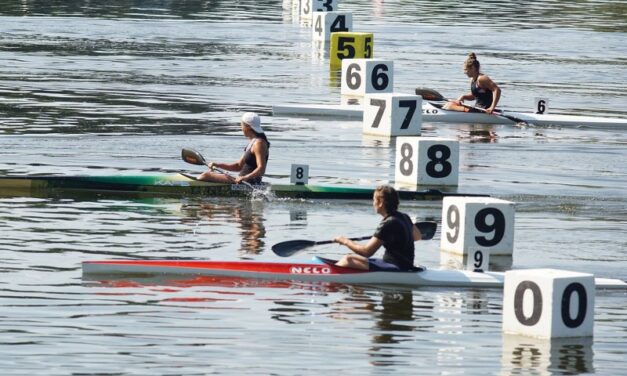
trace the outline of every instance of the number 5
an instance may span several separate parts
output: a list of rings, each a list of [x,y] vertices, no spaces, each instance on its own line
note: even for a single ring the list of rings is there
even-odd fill
[[[341,59],[349,58],[354,58],[355,54],[355,50],[354,46],[349,43],[355,43],[355,38],[353,37],[340,37],[338,40],[338,50],[337,57]],[[340,53],[346,50],[346,54],[342,54]]]

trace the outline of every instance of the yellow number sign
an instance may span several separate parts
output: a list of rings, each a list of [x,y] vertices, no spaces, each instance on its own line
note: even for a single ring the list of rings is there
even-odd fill
[[[330,39],[330,70],[341,70],[341,59],[364,58],[372,58],[374,55],[374,44],[373,33],[353,32],[332,32]]]

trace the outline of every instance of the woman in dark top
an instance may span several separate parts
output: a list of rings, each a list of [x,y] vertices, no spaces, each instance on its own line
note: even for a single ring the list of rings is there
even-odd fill
[[[345,255],[336,265],[340,266],[368,270],[410,270],[414,265],[414,241],[421,239],[421,233],[406,214],[398,211],[399,200],[397,191],[389,186],[378,186],[373,195],[373,207],[383,218],[373,236],[365,245],[358,244],[342,236],[335,237],[334,241],[351,249],[354,253]],[[369,258],[383,245],[385,249],[383,259]]]
[[[480,64],[475,54],[471,52],[464,63],[464,72],[470,79],[470,92],[460,96],[457,100],[446,105],[444,109],[467,111],[467,109],[459,109],[455,106],[463,107],[463,100],[475,100],[475,107],[484,109],[487,114],[492,114],[496,107],[500,99],[501,91],[497,84],[492,81],[490,77],[480,72]]]
[[[270,145],[260,124],[260,117],[255,113],[249,112],[242,115],[241,126],[242,132],[250,141],[246,147],[240,160],[234,163],[217,163],[211,162],[207,164],[209,170],[198,176],[197,180],[225,183],[233,183],[238,184],[245,181],[251,184],[260,184],[266,169],[269,153],[269,149]],[[228,175],[213,171],[214,166],[225,170],[239,172],[239,176],[234,178]]]

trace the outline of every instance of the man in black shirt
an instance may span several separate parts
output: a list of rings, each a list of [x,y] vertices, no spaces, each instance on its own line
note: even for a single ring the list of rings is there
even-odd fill
[[[335,237],[334,241],[351,249],[354,253],[345,255],[336,265],[340,266],[368,270],[409,270],[413,267],[414,257],[414,241],[421,239],[421,233],[406,214],[398,211],[399,200],[397,191],[389,186],[380,186],[375,189],[373,197],[373,207],[383,218],[371,239],[364,245],[356,243],[342,236]],[[369,258],[383,245],[385,249],[383,259]]]

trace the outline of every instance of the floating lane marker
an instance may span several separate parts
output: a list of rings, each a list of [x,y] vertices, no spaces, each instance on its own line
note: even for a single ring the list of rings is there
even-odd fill
[[[505,333],[544,338],[582,337],[593,336],[595,288],[595,280],[592,274],[550,269],[534,269],[509,271],[505,273],[503,309],[503,324],[502,329]]]
[[[514,220],[515,212],[513,203],[508,201],[494,198],[478,199],[471,197],[452,197],[443,199],[442,214],[442,232],[440,245],[442,253],[460,255],[465,262],[465,268],[472,270],[488,270],[490,255],[512,257],[513,253],[514,227]]]
[[[534,98],[534,105],[533,110],[535,114],[544,114],[548,113],[549,105],[549,99],[544,97],[538,97]]]
[[[330,51],[329,55],[330,71],[336,71],[340,70],[342,66],[341,62],[343,59],[366,58],[372,58],[374,55],[374,40],[373,33],[355,32],[332,32],[330,38]]]
[[[312,30],[312,40],[315,42],[320,42],[322,46],[326,46],[326,42],[331,39],[331,33],[338,32],[348,32],[352,30],[352,12],[342,12],[334,11],[332,12],[314,12]]]
[[[330,12],[337,11],[338,7],[337,0],[300,0],[300,18],[304,20],[308,20],[312,19],[316,12]]]
[[[420,136],[421,132],[422,118],[422,97],[415,95],[409,95],[393,93],[382,93],[378,94],[369,94],[365,96],[363,105],[364,111],[362,123],[362,133],[377,136]]]
[[[395,183],[406,184],[413,187],[418,185],[451,186],[458,186],[459,156],[459,142],[454,139],[429,137],[397,137],[396,144]]]
[[[372,59],[342,59],[342,66],[341,95],[345,96],[362,97],[367,94],[380,93],[391,93],[393,90],[393,62],[391,61]]]
[[[309,166],[304,164],[292,164],[291,167],[290,183],[298,185],[307,185],[309,176]]]

